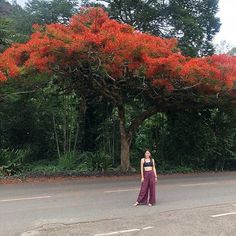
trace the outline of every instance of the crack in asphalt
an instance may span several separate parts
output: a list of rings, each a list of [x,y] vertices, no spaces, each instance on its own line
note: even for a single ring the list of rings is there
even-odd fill
[[[117,221],[122,219],[120,218],[111,218],[107,219],[102,219],[86,221],[76,222],[69,223],[55,222],[49,223],[45,223],[37,227],[22,233],[21,236],[32,236],[36,235],[40,233],[40,231],[44,231],[50,228],[51,229],[57,229],[61,227],[72,226],[82,224],[91,224],[103,222],[110,221]]]
[[[69,226],[73,226],[83,224],[93,224],[110,221],[117,221],[123,219],[121,218],[104,218],[106,219],[91,220],[85,221],[81,221],[68,223],[58,222],[44,223],[37,227],[27,231],[21,234],[21,236],[33,236],[39,234],[40,232],[48,230],[50,228],[51,230],[65,227]],[[170,210],[159,212],[160,215],[171,213],[184,211],[196,209],[202,209],[212,207],[234,206],[236,206],[234,203],[223,203],[221,204],[216,204],[201,206],[177,209]]]

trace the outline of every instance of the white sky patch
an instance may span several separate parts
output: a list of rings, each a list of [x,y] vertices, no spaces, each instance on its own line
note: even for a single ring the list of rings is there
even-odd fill
[[[234,0],[220,0],[219,3],[219,10],[220,10],[217,16],[220,17],[221,22],[221,26],[219,34],[218,32],[214,39],[214,43],[217,44],[221,41],[225,40],[228,43],[233,46],[236,46],[236,15],[235,11],[236,7],[236,1]]]

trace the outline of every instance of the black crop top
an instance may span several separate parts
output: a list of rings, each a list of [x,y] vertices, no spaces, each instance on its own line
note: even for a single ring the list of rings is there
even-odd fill
[[[144,162],[143,167],[153,167],[153,161],[151,159],[150,162],[145,162],[145,159]]]

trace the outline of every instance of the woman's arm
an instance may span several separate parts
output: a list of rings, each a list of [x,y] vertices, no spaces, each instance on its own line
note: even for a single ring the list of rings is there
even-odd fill
[[[144,159],[142,158],[140,163],[141,173],[141,181],[142,183],[144,179],[143,170]]]
[[[157,178],[157,174],[155,164],[154,158],[153,160],[153,169],[155,177],[156,178]]]

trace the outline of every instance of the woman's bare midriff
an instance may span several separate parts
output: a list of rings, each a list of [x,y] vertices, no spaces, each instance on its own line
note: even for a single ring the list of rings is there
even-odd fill
[[[152,171],[153,169],[153,167],[144,167],[144,171]]]

